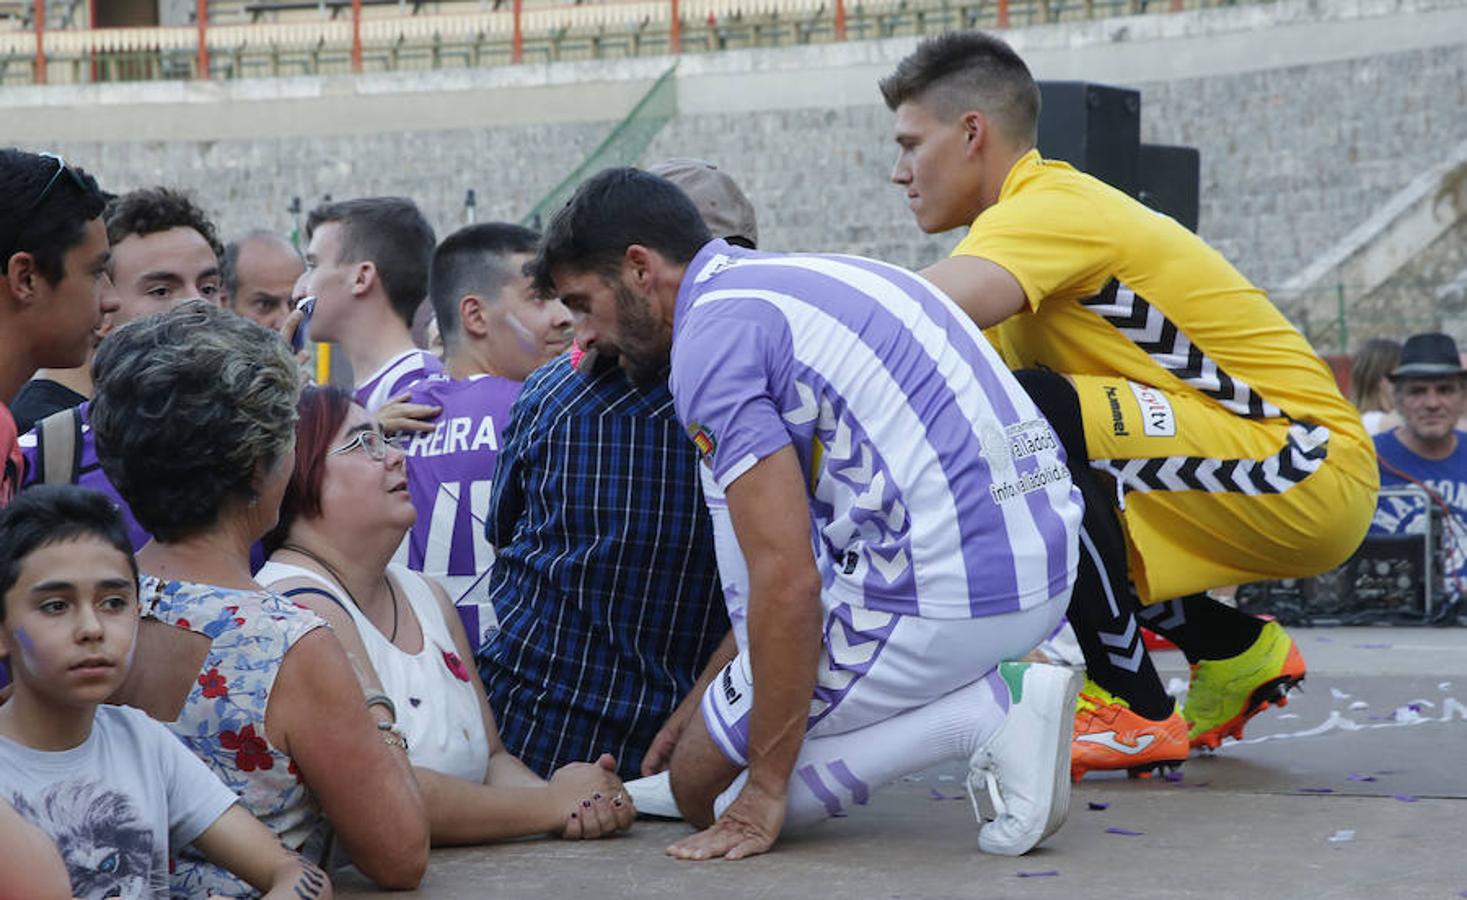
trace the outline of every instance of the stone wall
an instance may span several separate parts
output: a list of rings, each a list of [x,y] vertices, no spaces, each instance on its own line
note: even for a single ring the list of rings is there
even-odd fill
[[[1275,288],[1330,246],[1467,131],[1467,0],[1357,0],[1336,5],[1292,2],[1016,31],[1011,36],[1041,78],[1085,78],[1140,87],[1145,141],[1197,146],[1202,154],[1202,233],[1260,285]],[[165,182],[194,190],[229,235],[251,227],[292,228],[289,202],[393,192],[417,198],[441,233],[464,222],[464,192],[476,191],[479,220],[519,217],[590,152],[667,62],[643,59],[509,69],[196,86],[168,84],[15,90],[0,98],[0,114],[30,146],[56,148],[99,173],[113,191]],[[894,157],[889,114],[878,102],[873,82],[913,46],[907,39],[712,55],[685,59],[677,72],[682,113],[656,138],[646,159],[689,154],[715,160],[743,183],[763,215],[762,243],[771,249],[855,251],[918,267],[943,255],[959,235],[924,237],[913,227],[899,191],[886,180]]]

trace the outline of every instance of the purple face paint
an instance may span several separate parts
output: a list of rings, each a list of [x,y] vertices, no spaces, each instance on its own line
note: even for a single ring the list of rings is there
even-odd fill
[[[510,310],[505,310],[505,318],[515,335],[520,348],[529,355],[539,355],[541,348],[541,343],[530,329]]]
[[[34,672],[38,669],[35,645],[33,640],[23,628],[18,627],[15,631],[15,637],[20,648],[22,660],[27,669]]]

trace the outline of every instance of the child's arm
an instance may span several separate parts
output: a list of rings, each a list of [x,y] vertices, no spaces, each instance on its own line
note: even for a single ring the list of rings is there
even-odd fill
[[[50,839],[39,829],[29,824],[6,803],[0,800],[0,900],[51,900],[55,898],[70,898],[72,894],[69,875]]]
[[[275,835],[241,806],[233,805],[192,844],[211,862],[227,870],[264,893],[266,900],[329,900],[333,895],[329,879],[321,869],[280,844]]]

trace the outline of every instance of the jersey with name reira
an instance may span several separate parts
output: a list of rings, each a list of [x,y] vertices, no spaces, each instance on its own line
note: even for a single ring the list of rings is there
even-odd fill
[[[1076,536],[1082,509],[1054,433],[976,327],[946,296],[908,270],[859,257],[757,253],[713,240],[689,263],[676,303],[670,384],[678,414],[718,485],[725,489],[760,460],[792,444],[806,478],[815,556],[823,581],[822,601],[932,618],[978,618],[1031,607],[1070,590],[1077,561]]]
[[[502,432],[522,383],[495,376],[479,375],[460,380],[437,374],[417,383],[411,390],[411,403],[441,406],[442,411],[434,422],[434,431],[414,434],[406,443],[408,488],[418,517],[408,536],[407,566],[442,581],[454,601],[459,603],[491,565],[495,557],[484,530]]]

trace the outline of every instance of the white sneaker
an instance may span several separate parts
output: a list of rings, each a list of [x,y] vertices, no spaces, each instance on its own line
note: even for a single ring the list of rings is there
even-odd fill
[[[1012,856],[1023,855],[1059,829],[1068,814],[1071,793],[1070,760],[1076,698],[1083,681],[1081,674],[1068,669],[1038,663],[1002,662],[998,670],[1010,693],[1009,714],[997,734],[971,756],[967,787],[980,823],[979,846],[986,853]],[[979,808],[979,797],[983,792],[991,799],[996,817],[986,823]]]

